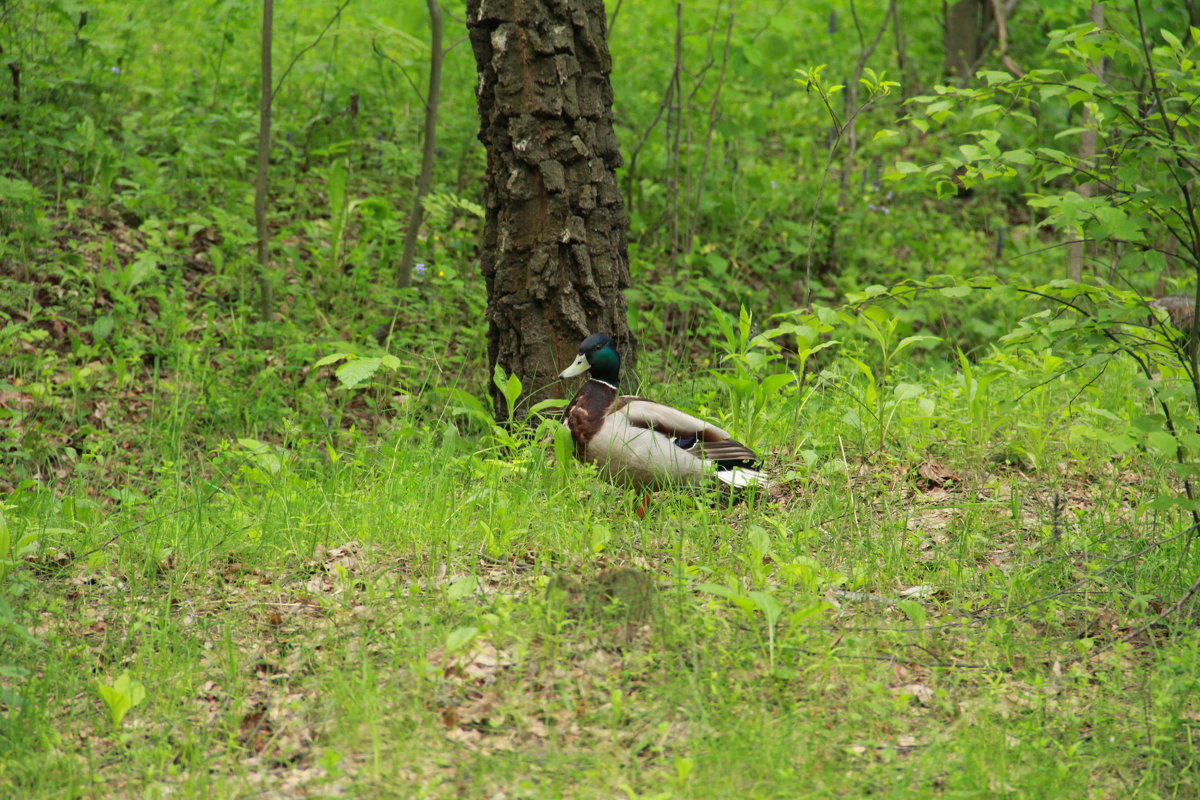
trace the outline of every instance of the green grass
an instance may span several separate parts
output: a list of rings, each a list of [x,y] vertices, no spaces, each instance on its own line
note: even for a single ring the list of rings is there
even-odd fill
[[[768,418],[764,443],[786,480],[773,494],[729,507],[702,497],[658,495],[643,519],[633,513],[638,498],[600,482],[588,468],[554,463],[549,446],[529,441],[512,450],[455,430],[425,405],[401,416],[379,437],[343,436],[335,446],[233,447],[213,456],[208,479],[163,476],[144,492],[152,498],[119,511],[27,490],[9,496],[9,528],[36,535],[41,547],[10,576],[0,741],[0,785],[21,796],[195,796],[630,797],[1190,797],[1200,788],[1194,739],[1200,720],[1200,639],[1182,618],[1142,628],[1190,584],[1194,553],[1180,538],[1128,559],[1181,524],[1147,509],[1157,479],[1146,457],[1120,468],[1052,437],[1047,468],[1027,474],[940,440],[919,423],[897,428],[886,453],[851,448],[841,405],[829,390],[805,405],[805,436],[818,453],[812,465],[790,455],[794,396],[785,391]],[[145,686],[145,699],[114,726],[96,688],[127,673]],[[935,447],[956,480],[937,488],[920,477],[910,452]],[[611,588],[620,567],[645,575],[625,594]],[[953,384],[926,380],[954,417]],[[716,415],[721,394],[701,392]],[[1024,419],[1052,432],[1054,419]]]

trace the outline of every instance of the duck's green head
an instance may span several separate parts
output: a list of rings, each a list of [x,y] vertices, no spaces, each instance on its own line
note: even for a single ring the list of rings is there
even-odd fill
[[[580,346],[578,355],[574,362],[560,374],[559,379],[577,376],[590,370],[592,377],[615,386],[617,385],[620,363],[620,357],[617,352],[613,339],[608,334],[593,334],[585,339]]]

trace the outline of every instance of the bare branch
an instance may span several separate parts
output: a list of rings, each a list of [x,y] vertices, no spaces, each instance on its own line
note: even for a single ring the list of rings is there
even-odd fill
[[[276,84],[270,95],[272,102],[278,93],[291,70],[302,56],[319,44],[332,25],[340,18],[342,12],[348,5],[351,0],[343,0],[341,4],[335,11],[316,38],[308,45],[295,54]]]

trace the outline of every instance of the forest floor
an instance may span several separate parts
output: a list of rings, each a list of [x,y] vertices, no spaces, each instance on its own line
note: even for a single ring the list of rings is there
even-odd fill
[[[769,448],[778,483],[767,493],[729,506],[702,496],[660,493],[639,519],[635,498],[531,441],[498,445],[400,414],[373,437],[345,435],[337,448],[249,444],[215,455],[204,480],[163,479],[128,508],[22,491],[9,495],[10,535],[38,538],[19,566],[9,625],[22,631],[0,661],[6,725],[22,742],[0,768],[0,782],[27,796],[208,797],[384,796],[431,797],[1195,797],[1200,638],[1165,616],[1173,597],[1157,587],[1185,585],[1196,564],[1191,539],[1141,502],[1159,478],[1129,466],[1065,461],[1039,471],[944,448],[940,459],[842,458],[842,440],[810,467],[782,438]],[[806,433],[821,442],[826,421],[815,418]]]

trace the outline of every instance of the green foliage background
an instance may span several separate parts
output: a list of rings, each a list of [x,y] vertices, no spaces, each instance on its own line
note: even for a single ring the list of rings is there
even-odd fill
[[[1200,33],[1180,8],[1109,2],[1099,31],[1084,1],[1018,5],[969,80],[943,76],[942,3],[907,2],[872,47],[893,5],[844,3],[610,3],[615,109],[631,225],[631,323],[646,353],[628,386],[709,417],[767,453],[779,493],[736,513],[680,497],[634,522],[632,500],[570,464],[554,417],[512,425],[524,385],[485,363],[483,285],[475,267],[484,166],[474,107],[475,68],[461,19],[449,18],[434,186],[411,287],[392,288],[420,161],[428,24],[423,3],[307,3],[277,9],[270,212],[276,309],[259,319],[252,189],[258,98],[259,3],[12,0],[0,7],[0,46],[19,83],[0,92],[0,788],[81,797],[112,781],[234,796],[241,784],[205,766],[259,756],[261,680],[301,691],[329,786],[353,761],[377,793],[413,783],[379,766],[417,761],[465,707],[457,676],[489,658],[512,692],[470,730],[531,729],[574,711],[604,748],[545,750],[546,797],[624,785],[627,796],[779,796],[813,773],[826,796],[865,795],[896,783],[896,796],[1195,796],[1196,699],[1197,341],[1186,313],[1200,267],[1196,203]],[[633,563],[671,584],[672,622],[646,650],[595,636],[555,604],[551,577]],[[516,796],[541,796],[518,767],[481,755],[479,777],[429,778],[427,796],[469,796],[504,785]],[[580,694],[528,695],[531,674],[593,675],[586,646],[615,659],[611,675]],[[327,640],[255,609],[275,604],[273,592],[337,630]],[[197,674],[227,693],[222,711],[197,711]],[[1082,280],[1067,280],[1066,243],[1086,241]],[[267,764],[316,764],[311,747]],[[489,380],[508,398],[508,409],[487,406]],[[1097,132],[1097,156],[1079,153],[1086,129]],[[720,766],[730,752],[745,757],[745,775]],[[462,756],[435,748],[434,773]],[[99,720],[72,739],[75,720]]]

